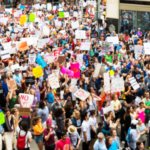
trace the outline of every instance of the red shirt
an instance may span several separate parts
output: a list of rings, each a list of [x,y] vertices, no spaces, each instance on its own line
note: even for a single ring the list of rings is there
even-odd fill
[[[61,139],[56,142],[56,150],[70,150],[70,145],[71,143],[69,138],[66,138],[66,140],[63,140]]]

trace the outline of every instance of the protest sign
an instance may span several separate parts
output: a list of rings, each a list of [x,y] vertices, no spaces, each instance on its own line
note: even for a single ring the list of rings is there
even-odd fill
[[[119,77],[114,77],[116,78],[112,78],[111,81],[111,90],[112,94],[114,92],[119,92],[124,91],[124,82],[123,78]]]
[[[49,38],[46,38],[42,39],[38,39],[37,46],[37,48],[44,48],[42,47],[46,46],[47,43],[49,43]]]
[[[23,42],[20,42],[18,47],[19,51],[25,51],[29,49],[29,48],[26,41],[21,41]]]
[[[18,64],[13,64],[15,65],[11,65],[11,69],[13,73],[14,71],[20,69],[20,65]]]
[[[27,16],[25,15],[21,15],[20,18],[20,25],[24,25],[27,21]]]
[[[74,72],[71,70],[65,67],[61,67],[61,73],[64,74],[68,75],[70,77],[74,77]]]
[[[85,101],[90,95],[90,93],[80,88],[81,89],[79,89],[74,93],[75,94],[73,95],[81,100]]]
[[[31,108],[32,105],[34,100],[34,96],[29,94],[20,93],[19,96],[19,100],[21,107],[26,108]]]
[[[48,26],[44,26],[42,32],[43,32],[43,36],[49,36],[50,34],[50,30]]]
[[[78,17],[78,12],[76,11],[73,12],[73,17],[77,17],[76,18]]]
[[[146,55],[150,55],[150,42],[148,43],[144,43],[144,54]]]
[[[36,54],[29,54],[28,63],[31,64],[35,64],[36,56]]]
[[[19,115],[22,116],[30,116],[31,115],[30,108],[17,108],[19,112]]]
[[[27,77],[26,76],[25,81],[27,87],[30,83],[30,85],[34,85],[35,83],[35,77]]]
[[[51,3],[47,3],[47,10],[50,11],[52,10],[52,4]]]
[[[32,72],[34,77],[37,78],[41,78],[39,77],[43,76],[43,70],[41,66],[36,66],[38,67],[33,68]]]
[[[111,91],[110,86],[110,79],[109,72],[105,73],[104,74],[104,92],[109,93],[110,93],[110,89]]]
[[[73,21],[71,24],[73,29],[75,29],[79,28],[79,21]]]
[[[103,108],[103,113],[106,114],[109,112],[114,112],[114,107],[111,103],[111,105]]]
[[[27,45],[30,46],[32,45],[35,46],[37,45],[38,39],[37,37],[29,37],[27,38],[21,38],[20,41],[27,42]]]
[[[0,125],[3,125],[5,122],[5,116],[4,112],[0,109]]]
[[[54,74],[52,74],[48,76],[48,80],[49,84],[50,85],[52,89],[56,89],[60,87],[58,77]]]
[[[106,38],[106,42],[113,43],[115,46],[115,44],[119,44],[119,40],[118,35],[114,36],[109,36]]]
[[[36,58],[36,63],[42,67],[43,68],[44,68],[48,65],[47,64],[44,60],[40,54],[38,54]]]
[[[93,75],[94,78],[97,78],[99,75],[101,67],[101,64],[100,63],[96,63],[94,64],[95,68]]]
[[[53,53],[48,53],[50,54],[46,55],[43,56],[45,61],[46,61],[47,64],[53,63],[55,61],[55,57]]]
[[[82,42],[80,48],[80,50],[84,50],[89,51],[91,48],[91,42]]]
[[[140,88],[140,87],[135,78],[134,77],[130,77],[132,78],[129,78],[129,81],[133,89],[136,90]]]
[[[135,57],[137,60],[139,57],[143,52],[143,46],[139,45],[134,45],[134,49]]]
[[[86,39],[87,37],[86,36],[86,32],[83,30],[76,30],[75,33],[75,38],[78,39]]]
[[[70,68],[74,73],[73,77],[76,78],[80,78],[80,70],[79,65],[80,67],[79,63],[71,63]]]
[[[30,13],[29,16],[28,20],[29,18],[29,22],[35,22],[36,14],[34,13]]]
[[[66,18],[70,17],[69,16],[69,12],[64,12],[65,19]]]
[[[66,60],[66,56],[62,55],[60,55],[57,60],[59,64],[61,64]]]
[[[65,13],[62,11],[60,11],[59,14],[59,18],[65,18]]]
[[[3,50],[5,51],[0,51],[0,56],[2,60],[7,59],[11,58],[10,57],[10,54],[8,50]]]
[[[3,17],[0,19],[0,23],[6,25],[8,22],[8,18],[4,17]]]
[[[105,54],[109,52],[113,52],[114,50],[114,48],[113,43],[107,42],[102,42],[101,48],[102,46],[102,52],[101,50],[102,54]]]

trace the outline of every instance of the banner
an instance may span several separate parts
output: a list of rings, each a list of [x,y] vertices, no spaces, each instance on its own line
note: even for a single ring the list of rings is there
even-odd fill
[[[36,54],[29,54],[28,63],[31,64],[35,64],[36,56]]]
[[[150,43],[144,43],[144,54],[146,55],[150,55]]]
[[[20,93],[19,95],[19,99],[21,107],[26,108],[31,108],[32,105],[34,100],[34,96],[29,94]]]
[[[33,68],[32,72],[34,77],[37,78],[41,78],[39,77],[43,76],[43,70],[41,66],[40,66]]]
[[[119,0],[107,0],[106,5],[106,18],[119,19]]]
[[[75,33],[75,39],[86,39],[87,37],[86,36],[86,32],[83,30],[76,30]]]
[[[91,42],[82,42],[80,48],[80,50],[84,50],[89,51],[91,48]]]
[[[80,64],[78,63],[71,63],[70,68],[74,73],[74,76],[72,77],[76,78],[80,78]]]
[[[52,74],[48,76],[48,80],[49,84],[50,85],[52,89],[56,89],[60,87],[58,77],[54,74]]]
[[[81,100],[85,101],[90,95],[90,93],[80,88],[80,89],[77,90],[74,94],[75,97],[80,99]]]

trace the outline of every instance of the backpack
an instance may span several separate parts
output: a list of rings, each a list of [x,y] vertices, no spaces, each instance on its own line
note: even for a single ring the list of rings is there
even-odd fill
[[[27,131],[26,134],[23,136],[20,135],[20,131],[18,136],[18,139],[17,139],[17,148],[18,150],[24,150],[25,149],[25,145],[26,145],[26,135],[27,135]],[[21,131],[21,130],[20,130]]]

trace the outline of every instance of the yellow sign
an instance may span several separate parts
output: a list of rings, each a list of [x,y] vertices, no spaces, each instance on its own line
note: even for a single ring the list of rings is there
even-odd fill
[[[24,25],[27,21],[27,16],[25,15],[21,15],[20,20],[20,25]]]
[[[43,76],[43,70],[41,66],[40,66],[33,68],[32,72],[34,77],[37,78],[41,78],[39,77]]]

